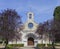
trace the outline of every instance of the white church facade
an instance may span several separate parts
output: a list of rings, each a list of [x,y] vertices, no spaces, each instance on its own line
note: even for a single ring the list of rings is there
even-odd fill
[[[21,40],[13,41],[14,42],[10,41],[9,40],[9,44],[24,44],[24,46],[36,46],[38,44],[43,44],[41,43],[46,44],[47,43],[48,44],[52,42],[50,41],[49,40],[49,36],[46,40],[44,35],[42,39],[39,38],[39,34],[38,36],[36,32],[35,34],[37,28],[39,24],[37,24],[34,20],[34,13],[32,12],[28,12],[27,15],[27,19],[26,23],[22,24],[24,25],[24,29],[18,33],[21,33],[22,35]]]

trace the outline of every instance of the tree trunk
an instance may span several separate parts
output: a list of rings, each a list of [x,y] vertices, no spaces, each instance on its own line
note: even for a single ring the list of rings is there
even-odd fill
[[[6,42],[5,49],[7,49],[8,41],[8,39],[6,39]]]
[[[54,42],[53,40],[52,44],[52,48],[55,49]]]
[[[42,36],[42,45],[43,43],[43,34]]]

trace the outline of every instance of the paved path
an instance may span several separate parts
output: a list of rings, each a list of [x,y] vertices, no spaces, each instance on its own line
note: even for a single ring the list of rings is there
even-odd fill
[[[33,47],[21,47],[23,48],[18,48],[21,49],[36,49]]]
[[[37,47],[20,47],[22,48],[17,48],[20,49],[41,49]]]
[[[25,47],[21,48],[18,49],[41,49],[41,48],[35,47]],[[43,48],[44,49],[53,49],[51,48]],[[56,49],[60,49],[60,48],[56,48]]]

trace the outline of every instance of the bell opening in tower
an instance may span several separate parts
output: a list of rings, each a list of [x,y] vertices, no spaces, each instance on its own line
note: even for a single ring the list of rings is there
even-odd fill
[[[32,17],[32,14],[29,14],[29,19],[33,18]]]

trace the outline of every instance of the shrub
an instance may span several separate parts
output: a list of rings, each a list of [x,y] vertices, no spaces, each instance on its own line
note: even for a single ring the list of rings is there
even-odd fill
[[[51,48],[52,44],[47,44],[49,48],[50,46]],[[54,44],[54,46],[60,46],[60,44]]]
[[[48,47],[52,46],[52,44],[48,44],[47,43]]]
[[[23,44],[9,44],[8,43],[7,48],[11,49],[9,48],[19,47],[23,47],[25,45]]]
[[[2,41],[0,41],[0,44],[2,44]]]
[[[38,47],[44,47],[46,45],[44,44],[37,44]]]

